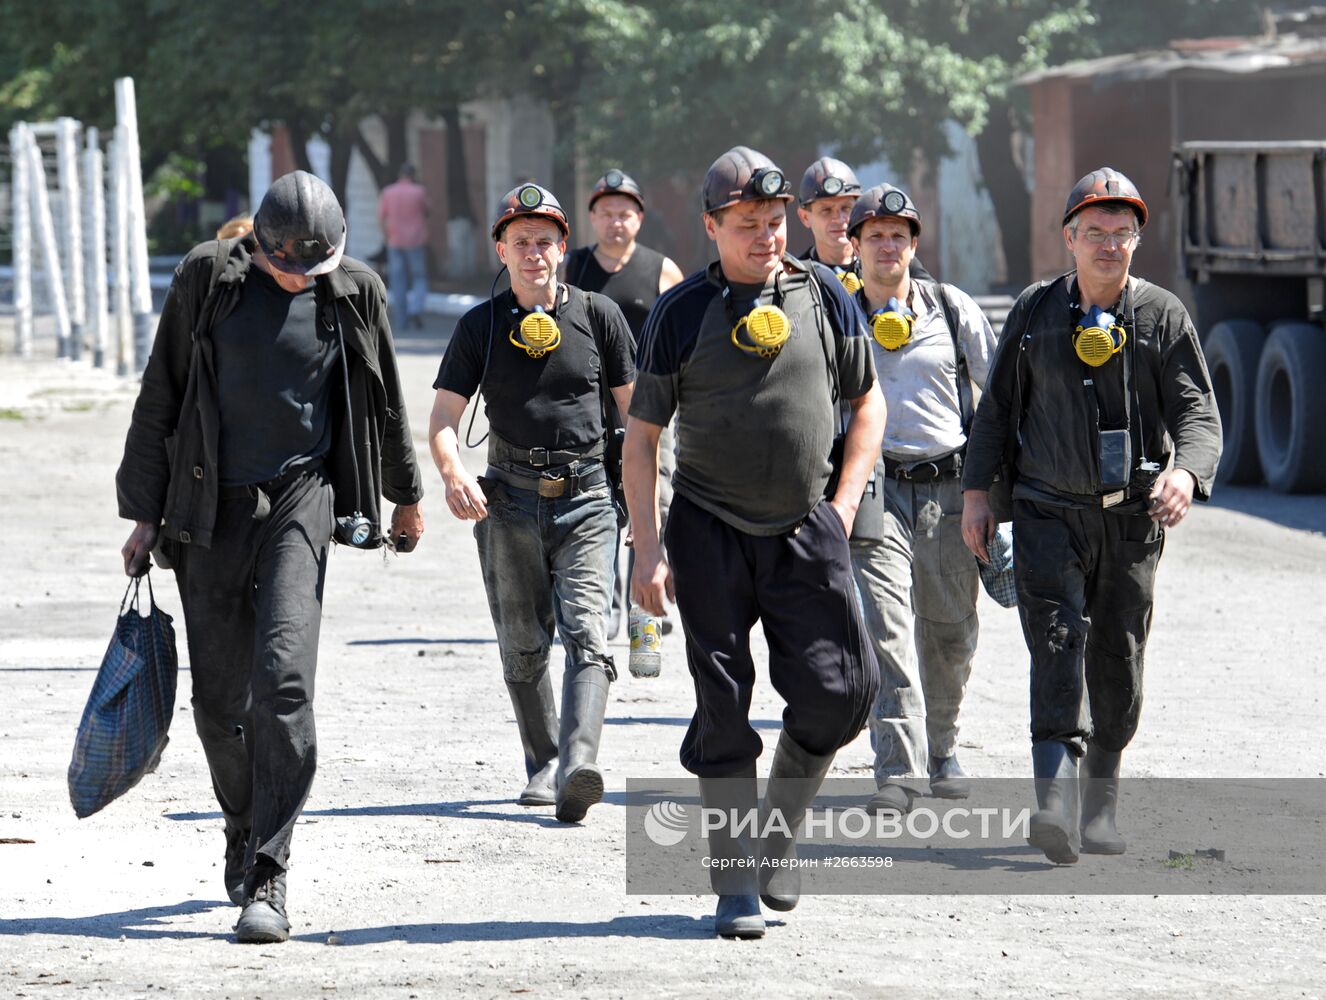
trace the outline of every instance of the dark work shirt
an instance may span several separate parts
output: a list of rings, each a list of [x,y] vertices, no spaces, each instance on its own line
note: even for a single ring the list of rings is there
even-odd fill
[[[741,317],[757,303],[772,304],[777,291],[773,277],[762,287],[733,286],[733,314],[724,306],[718,264],[696,273],[663,295],[651,313],[640,348],[639,374],[631,406],[631,416],[662,427],[677,413],[677,467],[674,483],[677,492],[739,530],[754,535],[776,535],[796,526],[822,497],[831,471],[829,456],[838,425],[835,398],[856,399],[869,391],[875,379],[863,313],[827,267],[787,259],[777,284],[782,294],[780,306],[792,322],[792,333],[775,358],[764,358],[741,351],[731,343],[732,315]]]
[[[578,248],[568,257],[565,271],[567,283],[587,291],[598,292],[610,298],[621,310],[636,340],[641,336],[648,312],[658,297],[662,267],[666,258],[656,251],[637,243],[629,261],[617,272],[609,273],[600,266],[591,246]]]
[[[271,276],[256,266],[249,268],[242,285],[238,305],[212,331],[220,417],[218,480],[225,485],[245,485],[271,480],[294,467],[324,456],[330,447],[329,394],[335,384],[339,354],[336,332],[317,323],[315,284],[294,295],[282,290]]]
[[[1078,360],[1071,339],[1080,315],[1072,282],[1065,278],[1026,288],[1008,315],[971,433],[963,473],[964,489],[988,489],[997,473],[1011,429],[1017,428],[1014,496],[1075,505],[1103,493],[1098,467],[1096,427],[1129,424],[1135,468],[1144,459],[1164,467],[1170,462],[1194,475],[1197,499],[1208,499],[1222,445],[1221,428],[1209,377],[1196,332],[1181,302],[1171,293],[1140,278],[1125,296],[1125,318],[1134,320],[1127,332],[1133,343],[1098,369]],[[1136,383],[1125,390],[1124,355],[1133,350],[1128,369]],[[1015,409],[1019,393],[1022,401],[1020,421]]]
[[[559,306],[550,312],[561,333],[560,345],[536,359],[509,339],[528,312],[520,308],[510,289],[468,311],[459,321],[432,387],[451,391],[469,399],[481,387],[490,426],[505,441],[520,448],[579,449],[591,447],[604,436],[600,382],[605,377],[609,389],[629,384],[635,379],[634,346],[630,331],[618,307],[606,297],[564,285],[559,286]],[[596,344],[603,344],[602,358]]]

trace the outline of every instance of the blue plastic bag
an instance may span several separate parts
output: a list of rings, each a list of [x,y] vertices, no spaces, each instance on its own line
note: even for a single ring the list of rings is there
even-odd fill
[[[141,578],[136,578],[125,591],[115,631],[102,662],[80,723],[68,773],[68,787],[72,805],[78,818],[91,816],[138,783],[144,775],[155,769],[165,748],[175,701],[178,665],[172,617],[156,607],[148,580],[150,612],[143,616],[140,607]]]

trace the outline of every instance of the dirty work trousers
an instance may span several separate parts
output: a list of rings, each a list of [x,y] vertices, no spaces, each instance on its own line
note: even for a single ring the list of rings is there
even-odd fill
[[[1062,507],[1029,500],[1014,502],[1014,568],[1024,637],[1031,655],[1031,741],[1061,740],[1081,756],[1088,739],[1108,751],[1124,750],[1135,734],[1141,709],[1144,652],[1151,621],[1155,573],[1163,547],[1163,529],[1142,513],[1121,513],[1111,509]]]
[[[927,482],[885,478],[884,537],[879,541],[852,541],[852,565],[880,668],[881,688],[870,722],[876,784],[882,785],[890,778],[928,778],[928,755],[943,758],[956,753],[959,712],[977,644],[979,624],[976,609],[979,575],[975,559],[963,541],[961,531],[962,496],[960,480],[954,475]]]
[[[664,535],[698,704],[681,748],[681,764],[699,777],[716,778],[740,774],[758,758],[764,745],[748,720],[755,676],[748,635],[759,620],[768,644],[770,681],[786,703],[783,715],[783,731],[810,755],[829,755],[853,740],[865,725],[879,688],[878,666],[861,618],[852,576],[848,542],[842,521],[828,502],[819,503],[796,529],[772,536],[754,536],[738,530],[678,493],[674,497]]]
[[[217,800],[229,827],[249,832],[246,867],[251,875],[257,862],[287,868],[292,830],[310,791],[317,766],[313,702],[324,581],[333,520],[331,487],[322,468],[307,472],[269,493],[270,511],[263,520],[255,520],[255,497],[221,498],[211,548],[179,544],[176,571],[187,629],[195,723],[206,755]]]

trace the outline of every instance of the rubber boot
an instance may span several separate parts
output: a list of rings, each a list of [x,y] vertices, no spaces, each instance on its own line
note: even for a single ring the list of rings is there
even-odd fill
[[[1050,860],[1058,864],[1072,864],[1078,861],[1079,811],[1079,797],[1077,759],[1067,743],[1057,740],[1033,742],[1032,753],[1038,811],[1031,816],[1028,843],[1045,853]]]
[[[591,806],[601,801],[604,791],[603,775],[596,763],[611,677],[599,664],[580,664],[576,669],[568,668],[564,676],[555,815],[559,821],[567,823],[581,822]]]
[[[720,810],[724,821],[708,831],[707,844],[709,853],[711,886],[718,898],[715,914],[715,934],[723,938],[756,939],[765,936],[765,922],[759,906],[759,884],[754,847],[754,836],[748,823],[734,835],[731,825],[734,818],[741,823],[757,815],[758,801],[754,762],[736,774],[720,778],[699,778],[701,805],[707,810]]]
[[[1082,784],[1081,852],[1091,854],[1120,855],[1125,853],[1126,843],[1116,830],[1116,815],[1121,759],[1121,752],[1104,750],[1091,743],[1083,763],[1085,780]]]
[[[558,761],[558,720],[551,677],[545,668],[538,681],[506,683],[513,707],[523,748],[528,782],[517,801],[521,806],[547,806],[555,804],[555,780]]]
[[[760,829],[764,833],[762,857],[765,861],[760,870],[761,901],[772,910],[791,911],[799,902],[801,878],[797,861],[796,840],[804,824],[805,812],[819,790],[834,758],[833,753],[823,756],[813,755],[800,746],[784,731],[780,736],[771,769],[760,819]],[[775,811],[781,814],[784,823],[781,827],[776,821]]]
[[[874,795],[869,799],[864,808],[866,812],[872,815],[887,815],[892,814],[900,817],[910,812],[915,793],[910,789],[892,782],[887,782],[880,786]]]
[[[933,797],[945,799],[964,799],[970,796],[970,784],[966,774],[962,769],[955,754],[943,758],[930,756],[929,763],[930,790]]]

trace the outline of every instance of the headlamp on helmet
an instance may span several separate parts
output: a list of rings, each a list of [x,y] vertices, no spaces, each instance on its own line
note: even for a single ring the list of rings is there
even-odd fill
[[[560,330],[554,318],[540,306],[536,306],[534,310],[523,317],[517,328],[509,333],[509,342],[514,346],[525,351],[529,357],[537,359],[544,357],[548,352],[556,349],[560,343]]]
[[[908,343],[911,338],[915,320],[915,313],[895,297],[891,297],[883,308],[876,311],[870,317],[872,333],[876,341],[887,351],[896,351]]]
[[[833,197],[840,195],[842,193],[844,186],[842,179],[835,176],[831,176],[824,179],[821,189],[826,196]]]
[[[781,170],[775,167],[763,167],[754,171],[751,180],[752,188],[763,197],[772,198],[784,193],[787,188],[787,183]]]
[[[621,170],[614,168],[607,171],[603,179],[603,184],[606,189],[616,189],[622,186],[625,176]]]
[[[1093,368],[1100,367],[1121,351],[1126,341],[1126,331],[1113,314],[1093,305],[1081,322],[1076,327],[1073,337],[1074,350],[1081,361]]]

